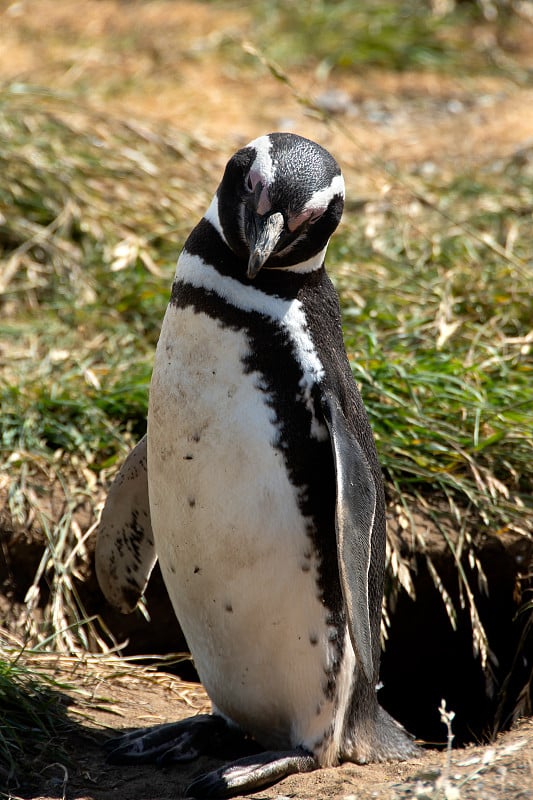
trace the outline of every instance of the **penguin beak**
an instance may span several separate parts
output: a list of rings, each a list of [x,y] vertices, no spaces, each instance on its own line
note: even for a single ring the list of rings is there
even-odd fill
[[[282,214],[278,212],[261,216],[253,211],[247,234],[250,255],[248,263],[247,274],[248,278],[253,279],[258,273],[273,252],[280,239],[285,227],[285,222]]]

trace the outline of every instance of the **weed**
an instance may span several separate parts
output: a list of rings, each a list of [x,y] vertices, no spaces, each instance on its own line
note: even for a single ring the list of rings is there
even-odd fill
[[[66,756],[61,743],[66,731],[66,709],[61,694],[65,686],[60,680],[51,678],[49,674],[29,668],[22,662],[20,652],[7,654],[0,647],[0,704],[2,711],[0,722],[0,779],[6,788],[16,786],[23,775],[28,780],[29,773],[43,767],[51,757],[54,761],[65,760]]]

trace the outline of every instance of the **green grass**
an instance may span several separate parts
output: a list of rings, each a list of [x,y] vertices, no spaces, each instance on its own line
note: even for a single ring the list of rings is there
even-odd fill
[[[153,351],[179,248],[188,229],[190,217],[198,218],[207,198],[182,190],[188,174],[201,175],[195,142],[174,132],[146,130],[81,107],[75,100],[19,85],[0,91],[0,312],[0,405],[0,470],[9,477],[8,502],[12,518],[20,523],[34,515],[45,533],[45,549],[39,574],[51,587],[51,603],[40,626],[29,622],[32,641],[56,633],[67,649],[87,642],[71,576],[85,552],[81,532],[72,525],[74,510],[82,503],[96,504],[95,486],[144,432]],[[62,508],[60,520],[54,517],[45,498],[51,493],[57,495],[56,508]],[[39,602],[38,580],[29,609]]]
[[[490,525],[531,531],[532,519],[533,367],[531,331],[530,256],[533,240],[527,214],[533,203],[533,175],[510,161],[487,174],[462,175],[431,189],[438,194],[443,209],[453,209],[454,216],[462,221],[462,230],[431,210],[411,221],[392,207],[380,221],[372,242],[364,234],[368,218],[352,219],[345,239],[332,247],[343,304],[347,347],[354,355],[354,373],[362,385],[386,472],[399,494],[412,491],[452,496]],[[514,247],[505,257],[467,232],[472,229],[503,249],[502,232],[512,228],[516,235]],[[364,269],[351,270],[345,261],[348,252],[357,253],[359,262],[367,262]],[[359,305],[349,301],[354,289],[364,302]],[[476,180],[479,188],[473,197],[470,190]]]
[[[292,0],[288,2],[254,3],[252,7],[255,20],[254,39],[268,56],[292,67],[312,62],[323,72],[333,69],[348,70],[364,70],[370,66],[389,70],[404,71],[409,69],[451,71],[462,69],[484,71],[503,67],[502,58],[497,65],[494,39],[488,47],[485,39],[479,36],[479,42],[472,35],[474,24],[487,26],[490,18],[491,27],[500,39],[513,21],[513,12],[506,2],[448,4],[439,14],[430,3],[417,0],[373,0],[363,3],[355,3],[351,0],[314,0],[304,3]]]
[[[67,726],[66,709],[61,693],[65,686],[46,672],[30,669],[22,663],[19,656],[8,656],[0,651],[0,707],[2,711],[0,718],[0,783],[5,789],[14,788],[23,780],[27,786],[35,774],[49,763],[66,759],[63,743]]]
[[[122,123],[77,109],[73,102],[19,87],[0,94],[1,127],[0,166],[3,177],[0,187],[0,239],[4,268],[0,280],[3,310],[0,333],[7,347],[1,373],[3,453],[48,455],[56,451],[76,452],[96,469],[109,464],[126,429],[137,437],[143,428],[152,353],[178,250],[186,230],[189,208],[184,208],[180,167],[193,159],[189,141],[133,130]],[[150,160],[155,153],[160,162],[157,167]]]

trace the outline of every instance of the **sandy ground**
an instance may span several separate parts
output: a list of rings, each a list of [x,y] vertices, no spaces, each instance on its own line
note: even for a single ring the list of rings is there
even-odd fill
[[[81,664],[62,667],[61,678],[78,686],[78,691],[69,691],[72,701],[68,714],[73,723],[67,744],[67,760],[61,757],[41,770],[41,777],[36,788],[14,790],[14,795],[26,799],[58,800],[63,797],[87,800],[140,800],[184,797],[185,788],[192,777],[219,766],[224,762],[204,759],[188,768],[178,766],[159,768],[151,765],[123,767],[106,764],[101,743],[123,730],[160,724],[210,710],[204,691],[195,684],[185,683],[167,674],[148,672],[140,668],[135,672],[96,665],[94,660],[89,668]],[[360,766],[351,764],[307,774],[291,776],[275,786],[250,795],[258,800],[284,800],[289,797],[299,800],[395,800],[411,797],[433,800],[521,800],[533,798],[533,719],[524,719],[490,746],[473,746],[453,751],[449,769],[446,753],[429,748],[421,748],[419,756],[407,762]]]

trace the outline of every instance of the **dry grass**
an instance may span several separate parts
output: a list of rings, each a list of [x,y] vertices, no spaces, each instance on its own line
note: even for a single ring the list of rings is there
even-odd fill
[[[69,742],[75,725],[79,725],[87,732],[114,728],[125,717],[130,718],[138,709],[132,700],[131,691],[133,685],[148,693],[154,688],[164,690],[168,702],[187,706],[191,714],[207,710],[208,704],[205,693],[198,685],[179,681],[159,669],[168,667],[183,657],[178,654],[166,658],[150,657],[125,659],[111,654],[92,655],[80,652],[75,657],[39,649],[28,649],[18,638],[0,632],[0,700],[4,716],[0,724],[0,774],[6,786],[16,787],[20,779],[26,782],[53,762],[62,764],[67,778],[71,760]]]

